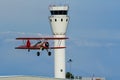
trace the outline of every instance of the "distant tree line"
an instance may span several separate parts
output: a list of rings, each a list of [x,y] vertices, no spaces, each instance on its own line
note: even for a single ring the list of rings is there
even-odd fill
[[[72,73],[68,72],[66,74],[66,78],[69,79],[74,79],[74,75]]]
[[[66,79],[82,79],[82,77],[80,76],[74,76],[72,73],[68,72],[66,74]]]

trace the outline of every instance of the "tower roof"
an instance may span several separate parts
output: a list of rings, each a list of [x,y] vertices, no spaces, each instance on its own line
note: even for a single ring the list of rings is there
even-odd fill
[[[66,5],[62,6],[64,5],[61,6],[55,5],[50,5],[49,8],[51,11],[54,10],[68,10],[69,7]]]

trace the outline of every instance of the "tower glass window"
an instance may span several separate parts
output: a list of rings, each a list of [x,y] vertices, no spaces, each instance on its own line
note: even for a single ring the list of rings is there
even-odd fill
[[[67,11],[65,10],[53,10],[52,12],[51,10],[51,15],[67,15]]]

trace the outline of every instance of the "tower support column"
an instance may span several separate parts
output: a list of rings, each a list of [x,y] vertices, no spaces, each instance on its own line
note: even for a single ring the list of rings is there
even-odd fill
[[[55,74],[55,78],[65,78],[65,72],[66,74],[65,67],[65,49],[63,48],[61,49],[55,49],[54,52],[54,61],[55,59],[54,68],[55,66],[54,70]],[[54,46],[58,46],[61,47],[65,46],[65,40],[55,40],[54,42]],[[65,37],[65,35],[55,35],[55,37]]]

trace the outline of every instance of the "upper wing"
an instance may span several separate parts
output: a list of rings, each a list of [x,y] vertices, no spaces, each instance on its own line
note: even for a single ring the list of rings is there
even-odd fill
[[[21,38],[16,38],[16,40],[42,40],[40,39],[47,40],[59,40],[64,39],[68,39],[68,37],[42,37],[38,38],[36,37],[30,38],[32,37],[25,37],[27,38],[23,37],[19,37]]]
[[[25,49],[36,50],[40,50],[40,46],[32,46],[28,47],[24,45],[22,46],[15,47],[15,49]],[[58,49],[67,48],[65,47],[44,47],[42,48],[49,49]],[[41,45],[41,47],[42,47],[42,46]]]
[[[46,47],[42,45],[37,46],[33,45],[28,47],[27,45],[24,45],[20,46],[14,48],[16,49],[27,49],[36,50],[41,48],[48,49],[56,49],[67,48],[65,47]],[[38,38],[36,37],[32,38],[30,37],[24,38],[26,37],[23,37],[19,38],[15,38],[18,40],[42,40],[40,39],[47,40],[56,40],[69,39],[66,37],[42,37]]]

